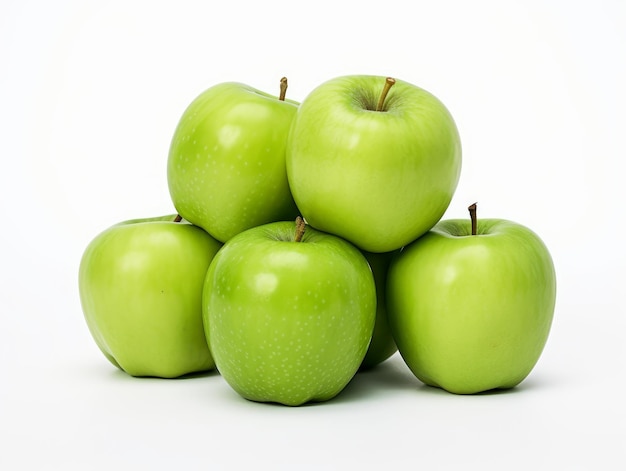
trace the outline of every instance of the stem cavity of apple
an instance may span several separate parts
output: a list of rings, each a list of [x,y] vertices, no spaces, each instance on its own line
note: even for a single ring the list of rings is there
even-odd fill
[[[288,85],[288,82],[286,77],[282,77],[280,81],[280,91],[279,100],[281,101],[285,101],[286,93]]]
[[[379,100],[375,111],[376,111],[380,112],[384,110],[384,103],[389,91],[396,81],[392,78],[387,76],[384,87],[379,98]]]
[[[296,229],[294,240],[296,242],[301,242],[306,228],[306,224],[304,220],[301,216],[297,216],[296,221],[295,219]]]
[[[470,214],[471,222],[471,235],[477,235],[477,203],[472,203],[468,208]]]

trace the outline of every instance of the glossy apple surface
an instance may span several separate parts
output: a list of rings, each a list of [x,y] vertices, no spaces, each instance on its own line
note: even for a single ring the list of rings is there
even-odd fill
[[[95,237],[87,247],[81,259],[79,271],[79,291],[83,312],[89,329],[97,345],[105,356],[115,365],[132,376],[151,376],[169,378],[212,369],[215,365],[204,336],[201,305],[203,282],[211,260],[221,245],[200,228],[185,222],[174,222],[175,215],[135,220],[112,226]]]
[[[461,143],[455,122],[444,104],[428,91],[398,79],[390,89],[380,111],[376,110],[386,77],[357,75],[334,78],[320,85],[306,97],[296,113],[287,148],[287,173],[293,196],[303,216],[315,228],[341,236],[367,252],[390,252],[408,244],[433,227],[444,214],[456,189],[461,169]]]
[[[372,270],[376,286],[377,305],[375,326],[370,344],[368,350],[360,368],[362,370],[370,369],[383,362],[396,352],[397,348],[389,327],[387,310],[386,293],[386,283],[389,264],[396,252],[378,253],[362,252],[366,258]]]
[[[224,242],[243,230],[270,222],[286,219],[293,220],[298,213],[289,189],[285,165],[285,156],[287,136],[298,104],[290,100],[283,100],[243,84],[229,82],[213,86],[198,96],[184,112],[174,133],[170,147],[167,167],[168,185],[172,201],[179,214],[192,223],[203,228],[219,241]]]
[[[343,239],[308,228],[300,242],[295,241],[295,224],[291,222],[278,222],[246,230],[228,241],[215,257],[206,278],[203,303],[206,334],[219,372],[237,393],[252,401],[279,403],[292,406],[329,400],[342,391],[356,373],[365,355],[372,335],[376,312],[376,296],[373,276],[366,260],[360,251]]]
[[[533,369],[541,354],[548,337],[553,317],[556,294],[556,280],[553,262],[546,246],[533,231],[517,223],[496,219],[478,220],[476,235],[471,235],[470,220],[443,220],[424,236],[405,248],[392,262],[388,274],[389,322],[400,353],[411,370],[423,382],[458,394],[470,394],[498,388],[507,389],[518,385]]]

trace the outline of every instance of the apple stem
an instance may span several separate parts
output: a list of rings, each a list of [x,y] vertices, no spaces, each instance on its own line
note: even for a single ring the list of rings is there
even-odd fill
[[[385,83],[385,85],[381,93],[376,109],[376,111],[383,111],[384,105],[385,100],[389,91],[391,88],[395,83],[395,79],[391,78],[392,77],[387,77]]]
[[[295,219],[296,229],[294,241],[297,242],[301,242],[302,239],[306,228],[306,224],[304,220],[301,216],[297,216],[296,221]]]
[[[471,235],[477,235],[477,203],[472,203],[468,208],[470,214],[471,220]]]
[[[175,217],[173,222],[179,223],[177,222],[179,222],[183,219],[181,215],[179,214],[178,213]]]
[[[280,92],[279,99],[280,101],[284,101],[286,96],[287,86],[288,88],[288,82],[286,77],[282,77],[280,81]]]

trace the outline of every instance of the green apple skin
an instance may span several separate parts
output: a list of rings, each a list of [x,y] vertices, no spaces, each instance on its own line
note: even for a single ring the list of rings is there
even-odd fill
[[[304,218],[315,228],[341,236],[367,252],[389,252],[405,246],[433,227],[443,216],[457,187],[461,169],[461,146],[459,134],[453,118],[443,103],[430,93],[412,84],[399,80],[391,87],[382,112],[374,110],[385,81],[385,77],[357,75],[338,77],[321,84],[304,99],[294,118],[287,148],[287,175],[294,199]]]
[[[219,241],[224,242],[243,230],[270,222],[295,219],[298,213],[288,185],[285,164],[286,141],[298,104],[291,100],[282,100],[246,85],[234,82],[217,84],[206,90],[193,100],[181,117],[171,141],[167,166],[169,192],[175,208],[182,217],[205,230]]]
[[[88,245],[82,256],[79,269],[79,293],[85,319],[96,344],[109,361],[130,375],[169,378],[214,369],[215,365],[204,335],[201,306],[203,283],[210,263],[221,244],[200,228],[185,222],[174,222],[175,214],[161,217],[131,220],[112,226],[95,237]]]
[[[206,277],[203,300],[203,311],[205,330],[219,372],[237,393],[248,400],[297,406],[310,402],[322,402],[331,399],[341,392],[357,372],[371,340],[376,314],[376,292],[373,276],[367,261],[358,249],[341,238],[307,227],[301,242],[294,241],[294,222],[276,222],[250,229],[230,239],[216,255]]]
[[[361,371],[370,369],[378,365],[390,357],[398,350],[389,327],[387,311],[386,294],[386,281],[388,268],[393,257],[398,251],[393,252],[381,253],[362,252],[369,264],[375,280],[377,301],[376,318],[372,339],[365,357],[360,367]]]
[[[556,297],[556,278],[553,262],[546,246],[534,232],[520,224],[500,219],[484,219],[477,222],[477,235],[471,235],[470,221],[453,219],[440,222],[424,236],[403,249],[391,263],[388,274],[388,297],[390,326],[401,355],[415,376],[427,385],[436,386],[457,394],[470,394],[496,389],[513,388],[526,378],[540,357],[548,337],[553,317]]]

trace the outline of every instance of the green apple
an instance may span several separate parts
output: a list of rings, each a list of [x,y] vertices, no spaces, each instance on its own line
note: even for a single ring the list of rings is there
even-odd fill
[[[476,220],[474,212],[473,221],[456,219],[441,221],[428,233],[402,250],[392,262],[388,274],[388,289],[389,321],[399,352],[415,376],[426,384],[439,387],[453,393],[470,394],[495,389],[507,389],[518,385],[533,369],[542,352],[548,337],[554,313],[556,290],[555,269],[548,249],[536,233],[517,223],[500,219]]]
[[[171,378],[191,373],[214,369],[215,365],[204,335],[201,306],[203,283],[210,263],[221,245],[202,229],[172,215],[160,217],[127,221],[110,227],[95,237],[84,250],[79,269],[79,293],[85,319],[96,344],[111,363],[133,376],[149,376]]]
[[[370,265],[375,280],[377,300],[376,320],[371,342],[365,357],[359,369],[364,370],[370,369],[387,359],[397,351],[397,348],[389,327],[387,311],[386,294],[386,281],[388,268],[393,256],[398,251],[382,253],[363,252],[363,253]]]
[[[231,82],[218,84],[208,89],[195,98],[184,112],[173,135],[170,147],[167,168],[168,185],[172,201],[179,214],[187,220],[204,229],[219,241],[224,242],[243,230],[270,222],[295,218],[298,213],[289,189],[285,165],[286,141],[291,124],[298,107],[296,102],[284,98],[287,80],[283,78],[281,94],[278,98],[243,84]]]
[[[329,400],[343,390],[356,373],[366,353],[372,335],[376,313],[376,291],[372,273],[366,259],[358,249],[341,238],[309,228],[299,219],[295,226],[293,222],[277,222],[249,229],[227,241],[215,257],[206,277],[203,299],[203,316],[206,333],[218,370],[232,388],[243,397],[253,401],[278,403],[292,406]]]
[[[407,82],[376,76],[356,75],[334,78],[320,85],[307,96],[298,109],[289,136],[286,161],[288,179],[294,199],[303,216],[312,227],[341,236],[365,251],[374,252],[388,252],[398,249],[411,242],[434,226],[444,214],[456,189],[461,169],[461,147],[459,134],[453,118],[443,103],[430,93]]]

